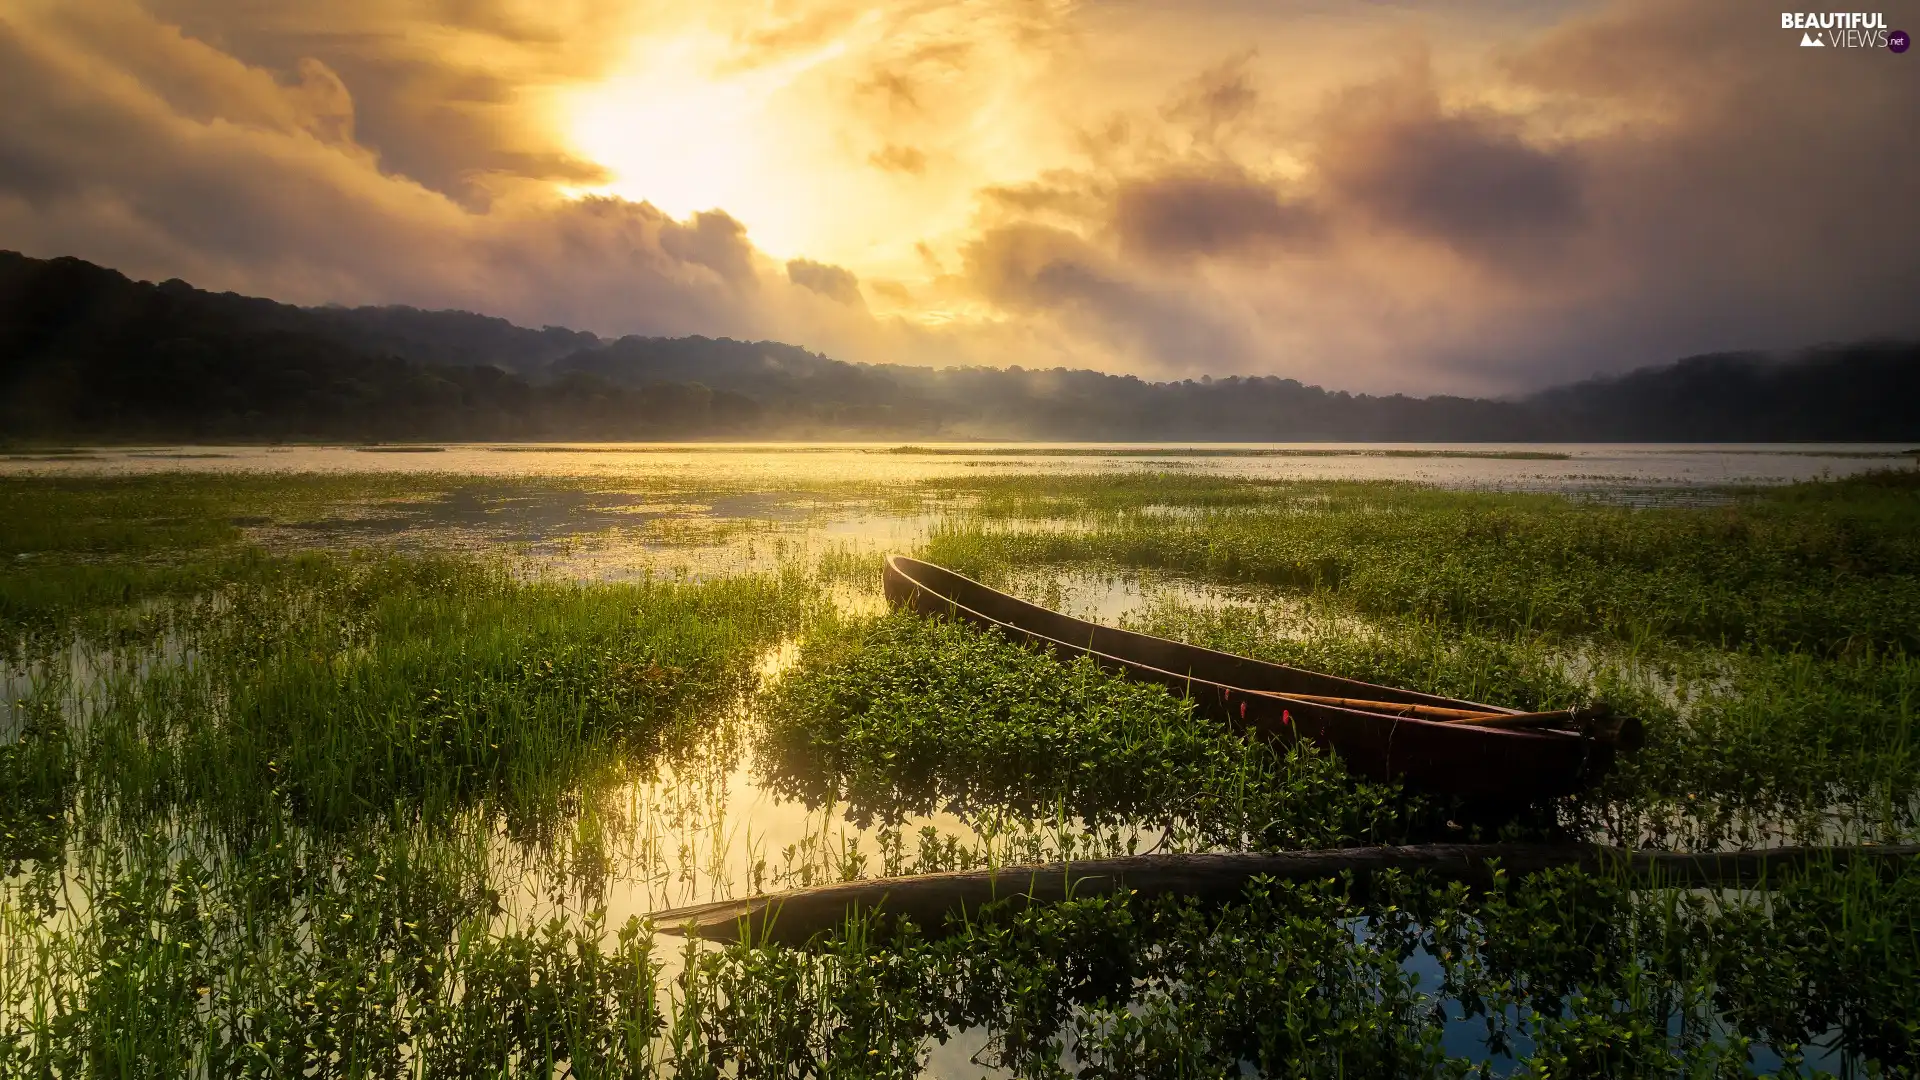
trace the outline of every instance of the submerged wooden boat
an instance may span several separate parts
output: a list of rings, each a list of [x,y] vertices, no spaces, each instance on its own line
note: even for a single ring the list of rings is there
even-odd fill
[[[1065,660],[1087,655],[1107,669],[1165,685],[1191,698],[1201,714],[1286,744],[1303,739],[1335,752],[1351,772],[1372,780],[1399,780],[1409,789],[1484,803],[1530,802],[1576,792],[1610,767],[1617,751],[1638,748],[1640,730],[1637,721],[1598,711],[1539,714],[1371,684],[1226,653],[1076,619],[1026,602],[931,563],[895,555],[885,560],[884,591],[889,604],[930,617],[959,619],[1044,648]]]
[[[1129,892],[1142,899],[1171,894],[1216,901],[1240,898],[1250,880],[1311,881],[1350,875],[1359,880],[1388,871],[1421,872],[1439,880],[1485,887],[1498,871],[1514,877],[1567,866],[1656,888],[1776,888],[1800,875],[1862,868],[1871,873],[1898,873],[1920,854],[1920,844],[1826,848],[1798,847],[1695,853],[1634,850],[1579,844],[1495,843],[1369,847],[1313,851],[1152,854],[847,881],[659,911],[650,916],[659,932],[711,939],[801,945],[842,928],[861,910],[908,917],[928,936],[958,932],[967,924],[951,916],[974,912],[994,901],[1056,902],[1068,898]]]

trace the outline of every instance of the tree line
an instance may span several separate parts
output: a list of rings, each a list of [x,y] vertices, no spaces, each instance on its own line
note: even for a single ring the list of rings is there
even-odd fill
[[[148,284],[78,259],[39,260],[0,251],[0,437],[11,439],[601,439],[921,437],[1263,441],[1920,441],[1920,344],[1872,340],[1785,355],[1717,354],[1556,388],[1518,400],[1349,394],[1273,376],[1157,382],[1084,370],[850,364],[788,344],[699,337],[606,339],[561,327],[527,328],[481,315],[396,307],[304,308],[171,282]]]

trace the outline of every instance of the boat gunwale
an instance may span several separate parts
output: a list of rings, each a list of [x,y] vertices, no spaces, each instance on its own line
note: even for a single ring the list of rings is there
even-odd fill
[[[1227,692],[1292,701],[1304,707],[1369,722],[1386,719],[1469,738],[1503,738],[1535,743],[1564,744],[1569,738],[1587,742],[1589,737],[1575,732],[1491,727],[1459,724],[1308,701],[1283,691],[1255,690],[1192,675],[1183,675],[1139,661],[1096,650],[1089,645],[1078,645],[996,617],[961,602],[910,573],[903,564],[930,567],[992,595],[1095,629],[1122,633],[1232,661],[1245,662],[1338,679],[1361,687],[1373,687],[1393,693],[1412,694],[1450,705],[1466,705],[1492,713],[1516,714],[1518,709],[1432,695],[1313,672],[1152,635],[1105,626],[1036,605],[951,570],[923,560],[895,554],[885,556],[886,570],[956,609],[998,627],[1009,628],[1029,638],[1127,668],[1150,672],[1169,681],[1197,684]]]

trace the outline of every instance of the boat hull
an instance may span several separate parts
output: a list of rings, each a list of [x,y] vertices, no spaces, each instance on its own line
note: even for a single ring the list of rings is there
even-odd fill
[[[1164,685],[1192,699],[1200,714],[1286,745],[1302,739],[1335,752],[1352,773],[1369,779],[1399,781],[1409,789],[1481,803],[1538,802],[1578,791],[1612,763],[1613,746],[1600,740],[1570,733],[1455,724],[1349,709],[1287,696],[1300,694],[1503,713],[1517,710],[1381,686],[1248,658],[1080,620],[1026,602],[938,566],[902,556],[887,557],[883,584],[888,604],[929,617],[958,619],[1046,649],[1065,661],[1087,656],[1109,670]]]

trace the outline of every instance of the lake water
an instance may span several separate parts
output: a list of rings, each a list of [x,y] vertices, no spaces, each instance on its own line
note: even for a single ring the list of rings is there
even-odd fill
[[[448,473],[492,477],[641,477],[698,488],[749,485],[778,490],[837,482],[888,484],[994,472],[1183,471],[1267,479],[1403,480],[1460,488],[1581,492],[1661,490],[1778,484],[1912,464],[1914,449],[1900,444],[1262,444],[1127,443],[1103,444],[998,443],[914,444],[570,444],[448,444],[432,446],[165,446],[100,448],[0,455],[0,474],[136,474],[166,472]]]
[[[1710,504],[1728,499],[1728,489],[1843,476],[1875,469],[1912,467],[1911,448],[1896,444],[1224,444],[874,443],[870,444],[452,444],[425,446],[169,446],[86,448],[0,455],[0,475],[76,476],[325,474],[423,478],[426,488],[336,507],[312,518],[238,521],[255,541],[273,547],[393,545],[404,548],[450,550],[514,546],[552,572],[587,580],[618,580],[667,572],[702,577],[761,571],[828,553],[859,555],[910,549],[967,499],[924,498],[924,483],[1022,475],[1159,473],[1280,480],[1396,480],[1461,489],[1563,493],[1578,499],[1635,505]],[[1110,618],[1127,599],[1086,598],[1089,611]]]

